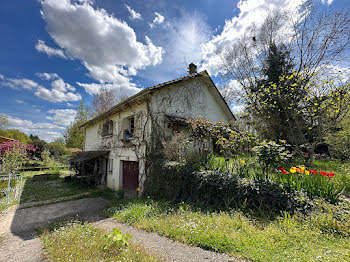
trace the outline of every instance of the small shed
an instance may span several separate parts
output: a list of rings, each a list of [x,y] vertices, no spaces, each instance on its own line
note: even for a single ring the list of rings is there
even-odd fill
[[[83,183],[84,182],[88,184],[93,184],[97,186],[107,186],[107,162],[109,151],[103,150],[99,151],[87,151],[79,153],[76,157],[70,159],[71,168],[74,168],[77,173],[76,177]]]

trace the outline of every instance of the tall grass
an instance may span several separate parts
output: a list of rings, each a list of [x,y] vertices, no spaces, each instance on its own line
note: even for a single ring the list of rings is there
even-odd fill
[[[336,206],[320,202],[319,209],[308,215],[297,214],[293,216],[286,214],[273,221],[259,221],[236,211],[218,213],[196,210],[185,204],[180,204],[176,206],[157,202],[150,200],[133,200],[132,202],[119,204],[109,210],[109,214],[119,221],[129,223],[138,227],[158,233],[180,241],[207,249],[249,259],[255,261],[346,261],[350,256],[350,222],[350,205]]]
[[[135,262],[152,261],[159,261],[157,258],[153,257],[140,247],[129,243],[128,239],[129,237],[120,232],[118,229],[114,229],[113,232],[107,234],[101,230],[91,225],[82,223],[77,221],[70,221],[66,223],[60,223],[59,226],[51,226],[45,229],[41,228],[39,232],[43,241],[45,251],[44,255],[52,261],[78,261],[76,262],[94,261],[98,262],[103,261],[131,261]]]

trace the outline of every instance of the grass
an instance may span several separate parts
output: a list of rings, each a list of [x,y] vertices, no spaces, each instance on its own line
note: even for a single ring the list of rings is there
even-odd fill
[[[26,178],[21,198],[21,203],[31,202],[35,202],[49,200],[57,198],[70,196],[86,192],[92,192],[97,189],[94,187],[80,186],[79,184],[69,181],[64,181],[64,178],[56,176],[53,176],[50,180],[44,181],[34,181],[30,178]]]
[[[336,206],[321,201],[313,212],[308,215],[297,214],[293,216],[287,214],[272,221],[262,221],[236,211],[213,213],[194,209],[184,203],[176,206],[165,203],[148,200],[131,200],[119,202],[109,209],[109,215],[122,222],[128,223],[143,229],[161,234],[180,241],[207,249],[255,261],[348,261],[350,257],[350,206],[347,202]]]
[[[53,261],[75,261],[79,262],[88,261],[131,261],[135,262],[148,261],[160,261],[145,251],[144,249],[129,242],[129,237],[120,232],[118,229],[114,229],[112,233],[107,234],[101,230],[91,225],[76,221],[70,221],[68,222],[52,225],[46,228],[40,228],[39,230],[45,251],[46,257]]]

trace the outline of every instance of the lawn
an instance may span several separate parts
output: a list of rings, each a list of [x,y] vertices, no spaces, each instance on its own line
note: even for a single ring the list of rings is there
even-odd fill
[[[350,204],[344,201],[338,205],[332,205],[320,200],[312,212],[307,215],[297,214],[293,216],[285,214],[272,221],[258,219],[238,211],[218,212],[203,211],[182,203],[178,205],[154,201],[149,199],[143,200],[127,200],[115,203],[108,211],[109,215],[119,221],[130,224],[148,231],[152,231],[171,238],[206,249],[229,254],[235,257],[245,258],[255,261],[350,261]]]
[[[94,187],[80,186],[79,184],[69,181],[64,181],[64,178],[60,177],[53,177],[52,179],[45,181],[34,181],[30,178],[26,178],[25,181],[23,190],[21,198],[21,203],[32,202],[43,201],[57,198],[70,196],[86,192],[91,192],[97,189]]]
[[[89,224],[85,224],[81,221],[71,221],[58,223],[45,228],[40,228],[38,231],[41,235],[45,252],[44,253],[45,256],[52,261],[75,261],[79,262],[88,261],[131,261],[135,262],[152,261],[161,261],[151,255],[142,248],[129,242],[130,236],[125,235],[116,228],[110,233],[106,233],[99,229]]]

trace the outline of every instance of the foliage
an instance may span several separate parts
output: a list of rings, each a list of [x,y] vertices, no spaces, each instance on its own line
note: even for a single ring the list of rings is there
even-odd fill
[[[163,142],[163,151],[168,160],[175,161],[183,161],[186,157],[186,149],[188,149],[190,143],[188,139],[182,132],[178,132],[173,135],[169,141]]]
[[[0,114],[0,131],[3,130],[8,127],[9,123],[8,122],[8,117],[6,115],[2,114]]]
[[[31,139],[25,133],[21,132],[20,131],[16,129],[12,129],[2,130],[0,128],[0,136],[2,136],[16,140],[25,144],[31,143]]]
[[[84,138],[84,134],[81,129],[80,126],[85,122],[88,120],[90,114],[89,109],[85,104],[84,100],[82,100],[81,104],[80,104],[77,109],[77,113],[74,122],[69,125],[66,129],[64,134],[65,144],[67,148],[83,148]]]
[[[91,225],[79,222],[69,221],[52,231],[45,231],[41,236],[43,242],[46,255],[53,261],[133,261],[137,262],[146,261],[159,261],[153,257],[139,247],[132,244],[128,245],[128,238],[116,228],[111,233],[106,234],[101,230]]]
[[[36,148],[31,145],[25,145],[20,142],[16,141],[10,141],[0,145],[0,156],[2,159],[2,170],[3,172],[12,174],[19,170],[28,158],[28,152],[35,152]]]
[[[70,153],[65,146],[60,143],[54,142],[52,142],[45,145],[45,149],[48,150],[53,158],[58,161],[63,161],[69,154]]]
[[[36,147],[37,150],[35,151],[34,156],[35,158],[40,159],[41,159],[41,154],[44,150],[47,143],[47,142],[39,138],[38,135],[34,135],[32,134],[29,136],[31,140],[31,144]]]
[[[281,183],[285,184],[294,189],[300,191],[305,191],[309,197],[322,197],[327,200],[331,203],[337,203],[342,192],[343,188],[336,185],[332,180],[335,175],[334,173],[330,173],[323,171],[310,170],[306,170],[304,166],[297,168],[293,166],[289,169],[289,172],[282,167],[280,167],[281,174],[277,178]]]
[[[51,160],[50,155],[51,155],[49,150],[45,149],[41,152],[41,159],[46,163],[50,162]]]
[[[349,112],[339,125],[339,126],[338,130],[329,134],[325,137],[325,142],[328,143],[331,147],[332,156],[339,158],[342,160],[350,160],[350,135],[349,137],[350,131],[350,112]]]
[[[183,201],[191,203],[197,206],[203,206],[217,210],[226,210],[230,208],[241,208],[243,204],[245,210],[257,213],[264,209],[269,210],[269,215],[273,217],[283,211],[293,212],[297,209],[303,210],[308,208],[307,203],[300,200],[301,196],[292,189],[279,184],[257,178],[251,179],[242,178],[229,172],[217,171],[196,171],[189,165],[171,162],[154,167],[153,172],[148,175],[145,185],[145,190],[144,195],[150,195],[157,199],[167,200],[176,203]]]
[[[218,146],[220,151],[226,154],[236,154],[241,153],[244,151],[249,151],[249,150],[255,142],[256,139],[251,133],[233,130],[229,124],[222,122],[212,123],[208,120],[201,117],[194,119],[187,119],[186,122],[189,126],[191,132],[193,136],[202,139],[207,139],[213,142]]]
[[[224,157],[212,156],[208,159],[206,166],[205,165],[206,170],[214,171],[222,173],[231,173],[236,174],[240,177],[252,180],[259,180],[270,181],[274,183],[281,184],[287,190],[291,188],[297,191],[306,193],[308,197],[313,198],[321,197],[332,203],[338,202],[340,195],[343,191],[348,192],[350,177],[342,170],[338,170],[337,175],[330,171],[318,171],[310,169],[306,169],[305,166],[301,166],[297,167],[293,166],[290,168],[279,167],[279,173],[274,169],[267,170],[263,173],[258,163],[257,163],[251,159],[237,158],[225,159]]]
[[[272,221],[261,221],[236,211],[222,212],[208,212],[208,210],[199,210],[183,203],[176,205],[165,202],[160,202],[148,199],[144,200],[130,200],[118,203],[113,207],[109,209],[109,214],[116,219],[159,234],[193,245],[218,252],[223,252],[236,257],[256,261],[315,261],[316,256],[318,261],[346,261],[349,255],[350,235],[350,205],[345,203],[336,206],[320,202],[314,211],[306,215],[298,213],[293,216],[284,213],[278,218]]]
[[[293,146],[301,156],[307,150],[310,163],[312,160],[315,148],[331,130],[335,126],[340,122],[349,109],[349,84],[344,82],[341,74],[332,70],[329,66],[336,59],[345,59],[345,55],[349,47],[349,30],[350,26],[349,11],[339,12],[319,12],[309,1],[299,11],[293,15],[276,11],[270,13],[260,28],[254,26],[231,46],[220,51],[224,77],[239,83],[240,87],[240,99],[246,106],[254,123],[255,128],[265,139],[274,140],[283,139]],[[283,39],[289,39],[287,45],[277,43],[286,43]],[[338,84],[331,81],[340,78]],[[291,30],[284,30],[287,26]]]
[[[256,153],[257,159],[259,163],[263,166],[263,170],[265,170],[270,167],[277,167],[281,166],[285,162],[289,161],[292,156],[288,151],[286,148],[285,141],[282,141],[283,145],[277,143],[273,141],[268,141],[270,142],[263,141],[265,142],[262,142],[258,145],[253,148],[253,151],[257,152]]]

